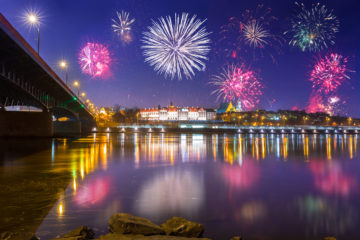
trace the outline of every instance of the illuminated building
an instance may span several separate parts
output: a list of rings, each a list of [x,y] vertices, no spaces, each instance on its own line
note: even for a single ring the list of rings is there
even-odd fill
[[[217,111],[217,114],[222,114],[232,112],[236,112],[236,110],[232,103],[233,102],[228,102],[226,103],[222,103]]]
[[[171,106],[167,107],[160,108],[140,109],[139,120],[148,121],[204,121],[215,120],[216,116],[216,111],[212,109],[205,109],[201,107],[176,107],[171,104]]]

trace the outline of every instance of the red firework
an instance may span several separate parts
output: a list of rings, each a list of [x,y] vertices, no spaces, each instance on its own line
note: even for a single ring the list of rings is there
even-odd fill
[[[319,94],[312,94],[310,97],[309,104],[306,109],[306,112],[311,113],[321,112],[325,112],[325,105],[324,105],[322,96]]]
[[[309,104],[306,108],[306,111],[309,113],[324,112],[329,114],[332,115],[340,114],[342,110],[340,106],[346,103],[346,101],[341,99],[338,95],[327,95],[321,94],[318,92],[313,92],[310,97]]]
[[[310,80],[313,84],[313,88],[318,91],[327,94],[331,93],[337,90],[339,86],[341,86],[346,79],[350,79],[347,73],[349,70],[346,65],[348,60],[341,55],[333,53],[324,57],[320,57],[310,75]]]
[[[277,34],[272,31],[272,26],[279,20],[270,13],[272,12],[271,8],[267,8],[261,4],[252,10],[248,9],[243,12],[237,17],[230,17],[227,23],[220,28],[219,37],[220,37],[218,42],[216,42],[216,47],[215,51],[218,51],[219,56],[223,56],[228,57],[234,60],[252,60],[256,61],[265,57],[270,57],[273,62],[276,62],[275,57],[280,51],[282,44],[283,46],[284,40],[280,34]]]
[[[262,89],[263,87],[255,71],[246,68],[244,64],[242,64],[239,66],[232,65],[225,69],[223,71],[220,75],[214,76],[213,81],[210,83],[219,88],[212,93],[218,95],[218,98],[221,98],[225,101],[234,101],[239,100],[243,109],[246,110],[250,110],[254,108],[259,102],[259,98],[262,94]]]
[[[80,51],[79,56],[79,61],[82,72],[89,75],[94,78],[98,77],[105,78],[111,76],[110,70],[110,66],[112,62],[108,48],[104,45],[99,43],[92,42],[88,42]]]

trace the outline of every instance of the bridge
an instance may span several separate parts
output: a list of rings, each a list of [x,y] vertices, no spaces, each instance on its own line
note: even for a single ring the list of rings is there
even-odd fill
[[[81,100],[59,77],[51,68],[36,52],[7,20],[0,12],[0,122],[1,126],[0,131],[0,136],[15,136],[20,135],[49,136],[56,134],[78,133],[82,131],[89,130],[95,125],[94,117],[91,112]],[[42,110],[42,112],[10,112],[5,109],[10,106],[28,106],[35,107]],[[57,119],[67,119],[67,121],[60,121]]]
[[[200,122],[198,123],[193,123],[151,124],[122,124],[114,128],[109,128],[101,129],[93,128],[91,132],[119,132],[123,133],[128,132],[144,132],[142,133],[151,132],[155,133],[174,132],[198,132],[221,133],[257,134],[360,134],[360,126],[329,126],[307,125],[285,126],[259,126],[237,125],[218,123]]]

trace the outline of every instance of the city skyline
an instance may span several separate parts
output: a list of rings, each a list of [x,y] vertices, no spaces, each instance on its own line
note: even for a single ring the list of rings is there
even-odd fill
[[[211,95],[215,88],[209,84],[213,75],[217,75],[226,64],[226,60],[216,58],[219,29],[225,25],[230,17],[239,15],[247,9],[254,9],[262,2],[264,6],[272,8],[272,14],[278,18],[279,23],[275,30],[282,33],[287,27],[286,20],[290,19],[294,12],[294,2],[284,1],[273,4],[269,1],[257,1],[253,3],[247,2],[241,5],[231,1],[224,3],[213,1],[209,3],[202,1],[194,3],[187,1],[180,3],[164,3],[164,1],[157,1],[152,4],[142,1],[131,3],[124,1],[110,1],[99,5],[92,1],[80,1],[76,3],[68,1],[47,3],[39,1],[35,3],[21,0],[16,2],[6,1],[0,8],[3,14],[36,50],[36,32],[21,21],[26,9],[36,9],[42,17],[41,26],[40,56],[65,80],[65,72],[58,68],[58,62],[64,59],[69,63],[69,81],[78,80],[89,98],[98,106],[112,106],[117,103],[123,106],[145,108],[159,105],[166,106],[172,100],[176,105],[189,106],[218,107],[221,101],[217,101],[215,95]],[[350,26],[356,14],[356,3],[352,1],[345,1],[340,4],[334,1],[322,1],[339,19],[339,31],[336,35],[335,44],[324,50],[315,53],[302,51],[288,44],[288,38],[281,48],[281,53],[276,53],[276,64],[264,58],[248,65],[259,72],[264,85],[263,94],[257,107],[269,110],[288,109],[303,109],[309,104],[309,100],[312,93],[312,84],[309,80],[311,71],[318,58],[334,51],[345,56],[349,59],[350,79],[339,89],[339,93],[346,103],[343,107],[344,113],[356,117],[360,117],[360,111],[356,104],[360,99],[358,92],[360,85],[357,80],[359,66],[357,61],[359,36],[359,30]],[[206,65],[206,72],[198,71],[192,79],[167,79],[162,75],[157,73],[144,60],[141,47],[142,33],[146,31],[151,19],[156,20],[161,17],[172,16],[176,13],[180,14],[187,11],[191,16],[196,13],[200,20],[206,19],[204,25],[210,34],[211,48]],[[113,63],[111,67],[111,76],[104,80],[90,77],[82,73],[78,61],[79,50],[90,41],[103,43],[109,50]],[[116,11],[128,11],[136,19],[133,25],[133,42],[124,45],[117,35],[112,32],[111,23],[116,16]],[[217,11],[220,6],[225,7],[224,14]],[[305,1],[306,6],[311,6],[311,1]],[[92,18],[94,13],[98,14],[96,18]]]

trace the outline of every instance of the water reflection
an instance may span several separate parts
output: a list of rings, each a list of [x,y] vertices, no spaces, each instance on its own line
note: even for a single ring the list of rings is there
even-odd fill
[[[345,197],[350,195],[353,190],[357,190],[358,188],[356,180],[352,175],[346,173],[340,163],[336,162],[327,163],[319,161],[311,161],[310,168],[314,176],[314,182],[317,189],[326,194],[331,195],[331,194],[336,195],[341,195]]]
[[[347,235],[346,231],[352,228],[357,221],[358,218],[357,209],[350,205],[345,203],[334,200],[327,199],[323,197],[317,196],[308,195],[303,198],[298,199],[297,203],[299,208],[299,213],[301,220],[305,222],[307,234],[316,234],[325,230],[328,234],[334,235]]]
[[[241,208],[241,216],[244,222],[245,222],[248,224],[252,224],[262,219],[266,216],[266,208],[265,204],[261,201],[250,201],[245,203],[244,203]]]
[[[192,171],[182,171],[170,170],[155,176],[142,185],[139,192],[135,206],[135,211],[141,216],[145,216],[158,219],[180,215],[184,215],[190,218],[194,218],[194,217],[200,209],[203,204],[204,198],[204,184],[203,175],[200,173],[196,173]]]
[[[177,134],[149,132],[102,134],[98,133],[79,139],[55,139],[49,141],[47,150],[25,158],[15,157],[3,162],[0,169],[1,177],[1,189],[10,188],[7,184],[15,175],[20,178],[24,178],[34,171],[40,174],[62,174],[68,179],[62,188],[57,187],[54,195],[57,200],[38,230],[38,235],[44,239],[50,238],[67,231],[78,225],[89,225],[106,232],[108,218],[114,213],[120,211],[127,212],[147,217],[158,223],[174,215],[186,217],[205,224],[207,235],[214,238],[239,234],[239,226],[247,226],[243,231],[250,239],[261,230],[264,236],[293,236],[295,231],[296,235],[312,239],[318,239],[331,233],[341,234],[339,236],[360,236],[355,226],[360,223],[358,218],[359,210],[356,206],[360,199],[358,188],[359,174],[358,135],[263,134],[215,134],[186,133]],[[2,200],[3,208],[10,208],[14,206]],[[15,143],[13,149],[21,149]],[[7,196],[10,192],[1,192]]]

